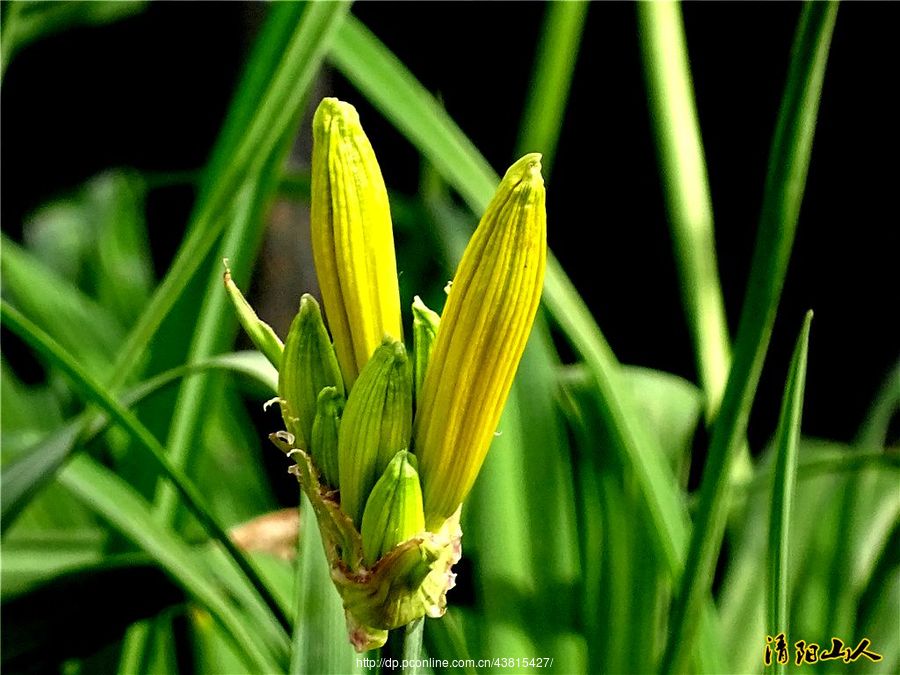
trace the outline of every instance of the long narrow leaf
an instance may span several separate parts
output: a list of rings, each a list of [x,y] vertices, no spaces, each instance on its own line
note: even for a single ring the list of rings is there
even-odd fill
[[[5,236],[0,236],[2,247],[0,259],[5,297],[15,306],[96,372],[108,372],[110,359],[123,335],[122,327],[106,309],[44,264],[28,251]]]
[[[532,152],[541,152],[545,176],[553,164],[578,53],[589,3],[584,1],[576,0],[571,2],[558,2],[548,4],[527,102],[522,118],[516,153],[516,157]]]
[[[776,452],[769,526],[768,563],[768,635],[775,636],[781,633],[789,636],[788,611],[788,568],[790,552],[790,521],[796,480],[797,462],[806,374],[809,336],[812,313],[808,311],[794,351],[785,387],[775,444]],[[784,673],[784,666],[773,659],[776,672]]]
[[[294,122],[324,57],[329,42],[348,9],[347,3],[276,3],[272,8],[272,16],[258,42],[258,57],[252,57],[232,108],[254,109],[253,117],[241,129],[224,137],[214,152],[214,158],[228,158],[213,162],[212,169],[206,172],[204,185],[192,218],[188,233],[165,277],[127,337],[117,357],[113,385],[122,384],[135,369],[136,358],[163,321],[218,239],[225,224],[224,216],[243,182],[258,173],[277,151],[286,131]]]
[[[717,268],[712,206],[707,171],[695,102],[680,7],[674,2],[650,2],[636,4],[653,125],[655,132],[666,203],[681,283],[682,298],[691,331],[700,379],[707,396],[708,418],[712,418],[720,403],[730,364],[730,341]]]
[[[126,409],[49,336],[17,311],[4,302],[0,301],[0,317],[3,323],[42,354],[50,362],[67,376],[86,401],[98,405],[119,425],[125,430],[138,445],[146,450],[179,493],[188,507],[214,540],[218,541],[267,603],[275,615],[272,619],[275,625],[262,624],[274,644],[284,641],[285,652],[287,638],[278,628],[275,618],[282,612],[255,569],[240,550],[236,547],[222,527],[211,514],[199,492],[179,469],[173,466],[167,458],[165,449],[133,413]]]
[[[209,571],[202,565],[194,552],[170,530],[159,526],[150,514],[149,505],[123,481],[114,474],[85,455],[75,456],[59,476],[59,482],[101,515],[143,550],[153,557],[187,592],[219,622],[250,661],[250,665],[260,672],[279,672],[278,661],[269,651],[262,640],[260,632],[251,627],[228,600],[223,590],[209,580]]]
[[[4,467],[0,481],[0,526],[3,532],[15,521],[17,515],[44,484],[51,480],[79,442],[87,443],[107,427],[108,416],[91,416],[91,426],[85,430],[85,416],[81,416],[59,428],[38,442]],[[270,396],[277,392],[277,372],[259,352],[237,352],[221,355],[161,373],[129,390],[120,400],[123,407],[130,408],[178,379],[211,370],[241,374],[253,380]]]
[[[297,599],[297,617],[294,633],[290,672],[297,675],[308,673],[320,673],[324,675],[351,673],[355,672],[355,655],[347,638],[341,600],[330,578],[328,565],[312,506],[306,496],[301,494],[301,526],[295,595]]]
[[[665,672],[683,672],[699,617],[700,601],[710,590],[727,514],[727,485],[736,451],[745,436],[750,410],[768,346],[794,239],[812,147],[812,142],[829,47],[837,11],[837,3],[805,4],[795,39],[787,82],[771,151],[756,246],[734,352],[734,359],[719,414],[715,424],[702,480],[700,504],[682,582],[671,614],[672,628],[663,662]]]

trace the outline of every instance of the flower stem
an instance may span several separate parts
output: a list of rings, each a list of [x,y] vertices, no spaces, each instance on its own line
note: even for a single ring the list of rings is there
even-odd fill
[[[420,618],[401,628],[390,631],[387,642],[381,650],[382,675],[386,675],[394,673],[401,673],[405,675],[416,675],[419,670],[416,666],[416,662],[422,658],[422,647],[424,628],[424,618]]]

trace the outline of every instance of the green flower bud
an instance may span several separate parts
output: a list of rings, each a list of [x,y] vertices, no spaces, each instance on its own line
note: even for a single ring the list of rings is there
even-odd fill
[[[440,316],[426,306],[419,296],[415,296],[412,306],[413,316],[414,362],[414,380],[416,397],[417,401],[420,395],[436,337],[440,321]]]
[[[317,400],[320,392],[327,387],[334,387],[339,395],[343,396],[344,387],[334,351],[323,322],[318,303],[311,295],[303,294],[298,313],[292,322],[285,346],[279,373],[279,396],[284,420],[288,431],[295,436],[295,447],[308,449],[317,408]]]
[[[395,455],[373,488],[367,501],[362,521],[361,532],[365,564],[370,566],[400,543],[404,542],[425,530],[422,494],[415,457],[403,449]]]
[[[344,405],[344,396],[336,387],[326,387],[320,393],[317,400],[317,406],[310,439],[310,453],[315,464],[327,484],[335,488],[339,487],[338,437],[341,413]]]
[[[256,347],[276,368],[280,368],[284,346],[281,341],[270,326],[261,320],[247,301],[232,279],[230,270],[227,266],[224,276],[224,284],[241,325]]]
[[[397,452],[409,448],[412,422],[412,389],[410,369],[405,349],[401,342],[386,338],[362,370],[349,396],[342,420],[338,446],[341,508],[353,521],[356,526],[360,525],[365,501],[377,479]]]

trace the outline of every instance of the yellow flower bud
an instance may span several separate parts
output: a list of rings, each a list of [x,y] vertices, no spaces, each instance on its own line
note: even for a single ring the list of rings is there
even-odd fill
[[[422,477],[427,527],[433,531],[455,512],[470,490],[484,460],[505,403],[538,308],[546,262],[546,225],[545,194],[539,154],[528,154],[509,168],[463,255],[451,287],[421,393],[416,417],[415,446]]]
[[[313,256],[327,317],[345,384],[349,389],[386,334],[397,340],[403,340],[397,271],[387,191],[373,149],[361,126],[357,112],[353,106],[333,98],[325,98],[319,106],[313,119],[313,134],[311,226]]]

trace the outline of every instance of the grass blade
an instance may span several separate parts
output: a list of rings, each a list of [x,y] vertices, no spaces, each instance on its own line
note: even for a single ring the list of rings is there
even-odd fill
[[[235,98],[228,118],[238,120],[227,127],[215,149],[187,235],[165,277],[152,296],[147,307],[127,337],[116,359],[114,386],[123,383],[134,370],[139,356],[219,238],[225,223],[224,216],[243,182],[258,174],[279,148],[286,130],[293,124],[320,66],[329,42],[348,9],[347,3],[276,3],[271,7],[272,15],[263,30]]]
[[[780,633],[790,636],[788,620],[788,572],[790,556],[790,523],[796,480],[798,451],[806,375],[809,335],[812,316],[811,310],[807,314],[793,354],[784,393],[775,444],[776,452],[769,526],[768,561],[769,565],[768,596],[768,635],[775,636]],[[784,665],[776,663],[774,670],[779,673],[786,671]]]
[[[650,105],[669,220],[681,284],[682,298],[691,332],[701,384],[707,395],[707,420],[713,418],[721,400],[730,366],[730,341],[717,267],[712,206],[703,147],[695,103],[680,6],[673,2],[636,4]]]
[[[117,1],[105,0],[87,3],[67,1],[55,2],[39,2],[33,1],[10,2],[4,15],[0,44],[0,79],[2,79],[9,62],[18,50],[33,42],[78,25],[98,25],[118,20],[142,11],[147,5],[146,0]]]
[[[290,670],[291,674],[316,673],[326,675],[356,672],[355,665],[355,655],[346,636],[344,616],[341,600],[330,578],[329,568],[312,506],[305,494],[301,493],[301,508],[300,534],[295,595],[297,599],[297,618],[294,631]]]
[[[122,326],[106,309],[44,264],[27,250],[3,235],[0,239],[2,246],[0,261],[5,295],[21,311],[30,317],[43,329],[95,372],[108,373],[110,357],[114,354],[123,334]]]
[[[104,415],[91,417],[91,426],[85,430],[85,414],[56,429],[4,466],[0,479],[2,483],[0,490],[0,525],[2,533],[15,521],[16,517],[43,485],[53,478],[78,442],[87,443],[106,428],[109,419]],[[251,379],[269,395],[274,395],[277,390],[277,372],[259,352],[236,352],[211,358],[164,372],[138,385],[120,398],[123,407],[129,408],[180,378],[211,370],[218,370],[243,375]]]
[[[554,160],[589,3],[580,1],[550,3],[547,8],[527,102],[520,125],[520,132],[515,156],[519,157],[529,152],[541,152],[545,176],[549,173]]]
[[[770,338],[797,226],[830,41],[837,12],[837,3],[805,4],[795,39],[787,82],[771,151],[756,246],[734,352],[734,359],[719,414],[714,427],[701,487],[700,505],[685,570],[672,613],[672,627],[662,669],[667,672],[684,672],[699,617],[700,601],[709,591],[725,525],[727,506],[727,484],[736,451],[745,435],[750,410]]]
[[[224,350],[235,338],[236,322],[226,293],[221,283],[221,269],[214,269],[195,325],[194,334],[187,360],[188,364],[196,363]],[[181,384],[166,444],[170,461],[176,466],[188,467],[190,453],[200,442],[197,437],[204,417],[204,407],[208,405],[210,385],[216,380],[210,374],[204,373],[197,377],[184,380]],[[275,172],[270,170],[267,174],[269,186],[262,187],[261,194],[248,184],[238,198],[238,212],[229,227],[222,244],[222,252],[237,257],[231,273],[247,279],[261,240],[264,209],[270,195],[271,179]],[[178,505],[178,494],[164,483],[158,486],[156,501],[158,516],[163,523],[172,522]]]
[[[4,465],[2,473],[2,492],[0,492],[0,533],[5,534],[7,530],[28,503],[53,476],[69,455],[79,436],[80,426],[71,424],[60,428],[43,438],[29,450],[25,450],[21,456]]]
[[[251,59],[210,163],[201,198],[213,203],[222,197],[221,184],[227,185],[231,176],[240,185],[241,174],[235,171],[233,152],[245,153],[249,167],[254,167],[252,156],[260,150],[253,144],[247,145],[247,136],[257,131],[263,139],[269,136],[270,148],[262,165],[248,172],[236,204],[243,202],[242,214],[236,217],[223,242],[222,257],[232,257],[232,274],[239,282],[247,279],[261,243],[263,211],[277,186],[282,161],[296,134],[297,111],[301,110],[331,35],[349,9],[348,3],[310,3],[303,7],[295,2],[275,7]],[[209,281],[203,308],[192,341],[188,361],[193,362],[225,349],[234,338],[234,319],[220,279],[217,263]],[[212,384],[210,378],[202,377],[185,383],[179,392],[175,416],[169,432],[169,446],[175,464],[185,464],[201,427],[203,407]],[[177,494],[163,484],[158,494],[157,513],[164,523],[176,515]],[[264,126],[258,126],[261,117],[278,120],[275,136]],[[270,70],[282,59],[279,44],[286,42],[289,56],[272,76]],[[282,100],[270,106],[273,90]],[[128,645],[130,654],[138,648]],[[278,108],[288,104],[286,111]]]
[[[223,547],[273,613],[273,621],[277,619],[289,625],[275,599],[243,553],[236,547],[222,527],[211,514],[199,492],[181,471],[168,460],[165,450],[159,442],[136,417],[116,400],[66,352],[43,331],[5,302],[0,302],[0,316],[4,324],[42,354],[51,363],[65,373],[86,401],[98,405],[142,447],[152,456],[159,468],[177,490],[185,503],[211,537]],[[262,624],[276,644],[284,638],[286,656],[287,638],[279,631],[276,620],[274,625]]]
[[[149,505],[120,478],[85,455],[79,455],[73,459],[59,476],[59,482],[102,516],[139,547],[150,555],[202,606],[221,624],[250,662],[250,666],[259,672],[279,672],[278,661],[261,642],[260,632],[252,628],[230,603],[221,589],[209,581],[209,570],[201,564],[195,553],[170,530],[159,525],[150,514]]]

